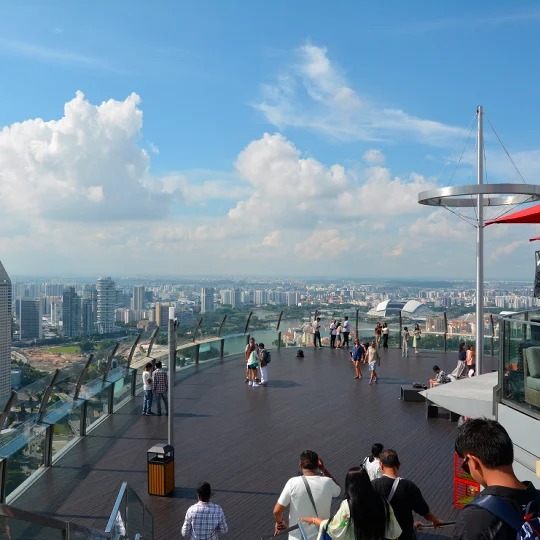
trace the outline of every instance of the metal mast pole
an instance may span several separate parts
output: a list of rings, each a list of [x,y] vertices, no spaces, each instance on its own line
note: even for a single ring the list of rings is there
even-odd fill
[[[476,305],[476,375],[483,374],[484,338],[484,308],[483,304],[484,296],[484,276],[483,267],[484,259],[483,230],[484,226],[483,211],[483,194],[477,194],[477,216],[478,220],[477,227],[477,262]],[[477,159],[478,163],[477,176],[478,185],[483,185],[484,169],[483,164],[484,154],[483,127],[483,109],[480,105],[477,110],[478,120],[477,151]]]
[[[168,335],[168,379],[169,383],[168,394],[168,444],[174,447],[174,403],[173,396],[175,381],[175,370],[176,348],[176,324],[174,311],[174,307],[169,308]]]

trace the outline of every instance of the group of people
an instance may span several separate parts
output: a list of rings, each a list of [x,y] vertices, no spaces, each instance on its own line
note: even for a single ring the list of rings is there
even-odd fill
[[[270,352],[265,349],[264,343],[256,343],[255,338],[250,338],[249,342],[246,346],[245,352],[246,370],[246,377],[245,382],[253,387],[266,386],[268,385],[268,374],[267,367],[270,362]]]
[[[162,416],[162,411],[161,404],[164,403],[165,407],[165,413],[168,417],[168,386],[169,386],[167,373],[163,369],[161,361],[156,361],[154,371],[152,362],[146,363],[142,376],[143,386],[143,404],[142,415],[153,416],[152,408],[154,397],[157,401],[157,416]]]
[[[329,326],[330,338],[330,347],[339,349],[343,346],[349,348],[349,338],[351,330],[350,322],[348,316],[345,316],[343,322],[334,319]],[[322,347],[321,334],[321,320],[318,316],[312,324],[314,337],[314,347]]]
[[[355,337],[352,350],[350,353],[351,361],[355,368],[355,379],[362,379],[363,377],[361,370],[361,364],[368,364],[370,375],[370,379],[369,383],[370,385],[374,382],[378,383],[379,379],[376,372],[376,369],[379,364],[380,367],[380,357],[377,350],[375,341],[371,341],[369,345],[360,343],[360,339]]]

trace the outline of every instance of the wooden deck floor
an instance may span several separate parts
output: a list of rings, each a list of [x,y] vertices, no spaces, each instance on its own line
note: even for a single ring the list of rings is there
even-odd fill
[[[396,449],[402,463],[401,474],[419,485],[432,509],[442,518],[450,520],[457,515],[452,505],[452,456],[456,425],[443,418],[426,420],[424,403],[402,403],[399,398],[401,382],[426,381],[431,375],[434,362],[449,373],[455,367],[457,353],[423,352],[402,360],[398,350],[383,351],[379,385],[369,386],[367,379],[356,380],[346,351],[305,349],[306,359],[294,359],[295,348],[273,351],[269,372],[269,387],[251,388],[244,382],[244,361],[239,356],[213,365],[202,364],[197,371],[178,376],[175,401],[176,492],[169,498],[147,496],[146,452],[153,444],[167,441],[167,417],[141,417],[141,398],[136,399],[107,419],[65,455],[16,501],[15,506],[50,514],[101,529],[105,526],[121,483],[127,480],[154,513],[157,539],[181,538],[180,530],[185,512],[196,499],[196,485],[202,481],[210,482],[214,492],[213,501],[224,508],[230,529],[226,538],[252,540],[273,532],[272,509],[287,479],[298,473],[298,456],[303,449],[316,450],[337,479],[342,482],[348,469],[359,464],[375,441]],[[448,536],[452,530],[446,529],[440,533]]]

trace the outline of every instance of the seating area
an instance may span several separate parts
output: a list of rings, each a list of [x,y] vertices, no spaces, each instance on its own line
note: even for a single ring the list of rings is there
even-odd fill
[[[525,401],[529,404],[540,408],[540,346],[532,346],[523,350],[523,364],[525,396]]]
[[[272,509],[286,480],[298,472],[298,453],[308,448],[315,449],[338,480],[342,481],[348,468],[360,463],[375,441],[398,451],[402,462],[402,474],[419,485],[432,508],[442,519],[451,520],[457,515],[453,503],[453,449],[455,425],[442,418],[426,420],[424,404],[399,401],[401,386],[419,380],[428,380],[435,362],[449,372],[456,363],[456,353],[426,351],[409,358],[402,358],[398,349],[381,351],[380,383],[369,386],[366,379],[357,381],[346,350],[304,348],[305,358],[295,358],[296,347],[273,350],[267,387],[251,388],[244,382],[245,366],[243,355],[235,355],[194,366],[177,374],[174,421],[175,427],[176,489],[172,496],[164,498],[147,495],[146,453],[154,444],[166,442],[167,418],[141,416],[142,397],[138,396],[109,416],[42,474],[38,480],[13,503],[20,508],[51,514],[102,530],[106,525],[120,485],[127,480],[154,516],[156,538],[178,537],[185,513],[196,497],[195,488],[200,481],[210,481],[215,493],[212,501],[223,507],[230,527],[228,538],[256,538],[273,532]],[[449,536],[452,528],[429,534]]]

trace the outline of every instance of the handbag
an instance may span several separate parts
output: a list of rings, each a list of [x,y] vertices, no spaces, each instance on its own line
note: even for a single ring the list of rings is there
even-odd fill
[[[316,515],[318,517],[318,513],[312,493],[308,482],[304,475],[302,475],[302,479],[304,483],[308,496],[313,507]],[[321,540],[332,540],[331,536],[329,535],[327,531],[330,519],[328,519],[324,530],[321,535]]]

